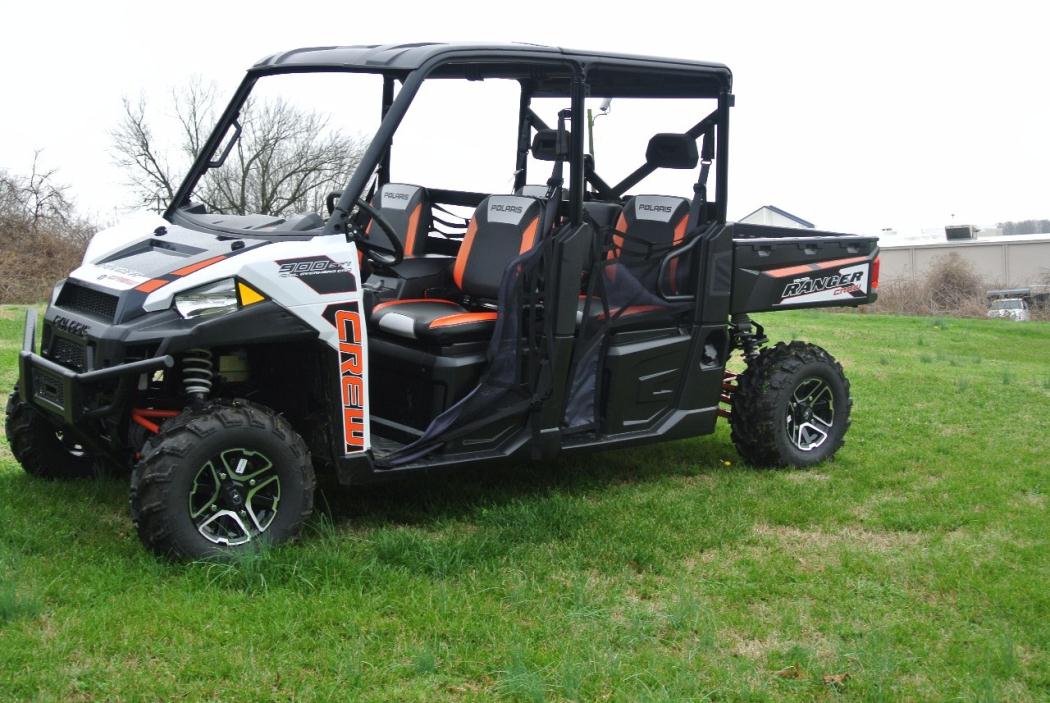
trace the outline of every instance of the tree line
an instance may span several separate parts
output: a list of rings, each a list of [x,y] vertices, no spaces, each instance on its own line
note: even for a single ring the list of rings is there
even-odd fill
[[[43,167],[41,153],[37,150],[27,174],[17,174],[0,170],[0,303],[34,303],[47,299],[53,285],[78,264],[88,241],[97,229],[91,221],[78,214],[67,185],[59,181],[56,169]]]
[[[1050,233],[1050,219],[1032,219],[1034,220],[1012,221],[1002,222],[997,225],[1004,235],[1039,234]]]
[[[280,215],[322,211],[325,195],[342,189],[359,163],[367,143],[360,137],[343,132],[329,123],[328,116],[301,109],[281,99],[247,102],[240,114],[241,135],[223,166],[209,170],[196,188],[192,199],[214,213]],[[100,227],[78,212],[67,185],[61,182],[56,168],[44,168],[39,150],[25,174],[0,171],[0,303],[35,303],[48,299],[53,284],[79,265],[88,240]],[[122,169],[133,197],[132,207],[162,209],[170,203],[182,177],[205,144],[218,115],[216,86],[194,80],[171,91],[175,123],[166,130],[144,98],[124,100],[122,118],[111,132],[113,162]],[[178,134],[173,143],[157,134]]]

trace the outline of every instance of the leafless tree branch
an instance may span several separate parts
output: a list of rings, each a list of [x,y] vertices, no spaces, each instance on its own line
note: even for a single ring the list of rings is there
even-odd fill
[[[249,101],[241,110],[242,133],[235,148],[223,166],[208,170],[197,186],[193,198],[213,212],[232,214],[264,214],[278,216],[298,212],[318,211],[329,191],[341,189],[357,166],[365,146],[362,140],[332,128],[326,116],[299,108],[281,99],[262,102]],[[125,98],[123,120],[112,133],[115,162],[124,169],[142,204],[150,204],[159,196],[169,203],[175,192],[176,179],[166,151],[157,147],[143,98],[135,104]],[[171,91],[181,140],[176,149],[179,159],[169,159],[185,171],[207,141],[208,129],[215,121],[216,88],[194,79],[183,87]]]

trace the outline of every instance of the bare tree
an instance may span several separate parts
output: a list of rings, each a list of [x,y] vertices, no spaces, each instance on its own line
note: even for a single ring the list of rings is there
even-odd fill
[[[193,198],[215,213],[280,215],[295,212],[319,211],[329,191],[341,189],[359,162],[365,146],[362,141],[331,126],[326,115],[300,109],[281,99],[245,103],[240,113],[241,135],[223,166],[208,170],[196,187]],[[215,118],[215,87],[195,80],[172,92],[180,135],[176,157],[158,145],[146,113],[145,101],[124,101],[125,115],[112,135],[116,163],[127,171],[129,182],[145,206],[159,198],[170,203],[177,185],[175,174],[184,172],[203,147]]]
[[[145,101],[141,96],[134,104],[126,96],[123,100],[124,114],[117,128],[111,131],[115,163],[126,171],[129,184],[141,198],[141,204],[148,205],[159,195],[169,202],[175,196],[167,158],[158,152],[158,148],[146,118]]]
[[[57,169],[43,169],[40,163],[41,150],[35,150],[30,172],[27,176],[12,175],[5,172],[0,172],[0,216],[9,227],[12,221],[33,230],[39,229],[42,224],[65,226],[75,219],[74,206],[67,195],[68,185],[58,183],[56,179]]]
[[[67,195],[68,187],[58,182],[56,169],[42,168],[39,150],[35,155],[28,174],[14,174],[0,170],[0,303],[25,302],[35,303],[45,299],[54,281],[68,274],[79,263],[87,241],[96,229],[89,221],[76,213],[72,199]]]

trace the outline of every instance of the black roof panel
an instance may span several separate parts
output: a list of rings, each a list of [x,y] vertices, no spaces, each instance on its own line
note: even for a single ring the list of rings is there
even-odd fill
[[[537,95],[564,95],[568,83],[555,78],[548,82],[545,74],[537,76],[526,64],[544,60],[568,60],[574,63],[595,66],[589,80],[592,95],[654,97],[712,95],[731,88],[732,74],[728,67],[718,63],[576,50],[522,43],[504,44],[462,43],[413,43],[409,44],[340,46],[302,48],[269,56],[252,67],[254,71],[310,69],[342,69],[385,73],[406,74],[438,58],[464,66],[461,70],[446,65],[434,76],[453,77],[476,77],[479,64],[486,67],[480,72],[484,77],[527,78],[537,82]]]

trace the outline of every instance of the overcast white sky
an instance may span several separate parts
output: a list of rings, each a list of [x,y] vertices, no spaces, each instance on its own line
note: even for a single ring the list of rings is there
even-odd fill
[[[35,148],[43,148],[43,164],[58,167],[83,210],[108,218],[132,200],[111,160],[108,132],[119,119],[122,95],[161,95],[195,74],[214,81],[227,96],[249,66],[264,55],[300,46],[463,40],[520,41],[589,49],[704,59],[728,63],[735,75],[730,154],[730,218],[739,218],[762,204],[775,204],[828,229],[871,233],[890,226],[904,233],[955,222],[988,225],[1006,219],[1050,218],[1050,52],[1047,42],[1050,6],[1039,2],[953,3],[676,2],[588,3],[378,2],[107,2],[7,3],[0,42],[3,108],[0,112],[0,169],[26,171]],[[437,113],[431,134],[473,132],[460,103]],[[501,147],[472,155],[503,173],[510,157]],[[643,120],[645,115],[615,106],[606,124]],[[599,141],[599,166],[613,147]]]

